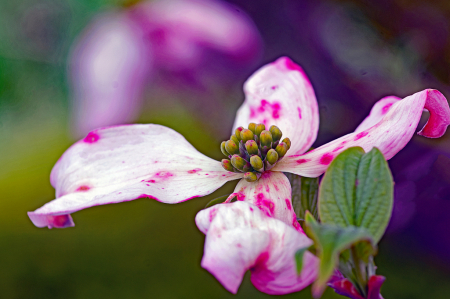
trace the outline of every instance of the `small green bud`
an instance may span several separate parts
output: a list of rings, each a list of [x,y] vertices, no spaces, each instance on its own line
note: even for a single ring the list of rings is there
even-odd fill
[[[225,147],[226,151],[232,155],[234,154],[238,154],[239,152],[239,148],[233,140],[228,140],[225,145]]]
[[[273,125],[272,125],[269,130],[271,132],[273,139],[274,143],[275,142],[280,140],[282,136],[282,132],[281,131],[277,126]]]
[[[222,153],[227,157],[230,155],[226,150],[225,146],[226,142],[224,140],[221,144],[221,147],[220,148]]]
[[[271,147],[273,140],[272,135],[269,131],[265,130],[261,132],[260,136],[260,140],[261,146],[266,146]]]
[[[245,172],[244,179],[249,182],[254,182],[258,180],[258,176],[253,172],[247,172],[246,174]]]
[[[249,140],[253,140],[254,136],[253,132],[251,130],[247,129],[243,129],[240,134],[241,140],[245,143]]]
[[[289,138],[285,137],[287,138],[285,138],[281,141],[286,144],[288,148],[288,150],[289,150],[291,146],[291,142]]]
[[[257,155],[258,153],[258,147],[257,143],[253,140],[248,140],[245,144],[245,145],[247,152],[251,155]]]
[[[261,132],[265,130],[265,125],[263,124],[258,124],[257,126],[256,124],[255,130],[255,134],[258,136],[260,136]]]
[[[232,172],[236,171],[235,170],[232,164],[231,165],[231,161],[227,159],[223,159],[221,162],[223,168],[228,171]]]
[[[241,131],[245,129],[241,126],[242,127],[238,127],[235,131],[235,135],[239,141],[242,139],[241,136]]]
[[[278,154],[274,149],[270,149],[267,154],[266,157],[267,162],[272,165],[274,165],[278,160]]]
[[[282,142],[278,144],[275,150],[278,153],[279,157],[283,157],[286,153],[288,149],[287,144],[283,142]]]
[[[251,130],[255,135],[256,131],[255,128],[256,130],[256,125],[255,123],[251,123],[248,125],[248,129]]]
[[[237,138],[236,135],[233,134],[230,138],[230,140],[232,140],[238,147],[239,145],[239,141],[241,140]]]
[[[250,163],[252,167],[256,170],[260,172],[264,171],[264,167],[262,159],[257,155],[253,155],[250,159]]]
[[[248,162],[244,159],[238,155],[233,155],[231,159],[231,164],[236,168],[242,171]]]

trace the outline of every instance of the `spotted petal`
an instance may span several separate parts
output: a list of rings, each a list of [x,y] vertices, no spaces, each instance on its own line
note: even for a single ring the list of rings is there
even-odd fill
[[[316,278],[317,260],[311,253],[305,252],[302,271],[300,275],[296,274],[295,252],[300,248],[309,246],[313,243],[304,235],[283,222],[267,216],[254,205],[246,202],[233,202],[235,203],[220,204],[199,212],[196,217],[196,223],[198,227],[206,236],[203,259],[201,265],[215,276],[229,292],[236,293],[244,275],[248,269],[252,272],[251,280],[257,289],[268,294],[285,294],[298,291],[309,285]]]
[[[53,169],[51,175],[51,182],[56,190],[56,199],[33,212],[28,213],[30,218],[37,227],[60,227],[73,226],[68,214],[90,207],[99,205],[122,202],[146,197],[167,203],[176,203],[211,193],[230,180],[241,178],[242,174],[233,173],[223,170],[220,162],[210,159],[199,152],[178,133],[164,126],[149,124],[111,127],[93,131],[84,139],[76,143],[65,152]]]
[[[248,202],[254,204],[266,215],[280,220],[293,227],[297,230],[302,230],[297,220],[297,217],[292,207],[291,196],[291,186],[287,177],[282,172],[270,172],[270,171],[262,174],[261,178],[255,182],[248,182],[245,180],[241,180],[237,185],[234,192],[231,196],[236,196],[238,200]]]
[[[370,151],[373,147],[379,148],[384,155],[386,159],[390,159],[404,147],[412,137],[417,127],[424,108],[430,112],[429,120],[423,128],[418,134],[426,137],[435,138],[441,137],[445,132],[450,122],[450,110],[449,105],[446,99],[439,91],[435,90],[427,89],[407,97],[398,101],[394,98],[380,100],[385,106],[387,111],[381,119],[377,123],[373,124],[378,116],[372,116],[372,112],[375,115],[383,111],[382,105],[376,104],[370,115],[355,132],[351,133],[339,138],[303,155],[289,155],[279,162],[273,169],[278,171],[291,172],[299,175],[311,177],[316,177],[325,172],[332,159],[348,147],[359,146],[363,148],[366,152]]]
[[[247,127],[248,123],[252,122],[257,123],[263,123],[267,129],[272,125],[278,126],[283,133],[283,137],[289,137],[292,143],[289,153],[294,154],[301,154],[310,148],[317,136],[319,121],[318,107],[313,88],[306,75],[301,68],[287,57],[282,57],[275,61],[261,68],[247,80],[244,86],[244,90],[246,97],[245,101],[238,111],[234,125],[233,132],[235,128],[242,126]]]
[[[69,66],[74,93],[74,109],[75,113],[74,120],[76,133],[80,136],[87,134],[90,130],[101,127],[131,122],[138,114],[142,99],[142,94],[148,73],[152,66],[149,50],[143,39],[141,30],[132,22],[123,15],[118,13],[110,13],[99,17],[86,29],[77,43],[72,55]]]

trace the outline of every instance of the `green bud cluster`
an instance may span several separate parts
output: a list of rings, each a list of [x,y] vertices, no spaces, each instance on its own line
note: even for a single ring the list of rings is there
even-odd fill
[[[264,124],[260,124],[250,123],[247,129],[240,127],[236,129],[234,133],[229,140],[221,142],[221,151],[228,159],[222,159],[222,165],[225,170],[232,172],[245,172],[244,178],[250,182],[257,181],[263,172],[269,170],[281,159],[285,156],[291,145],[291,142],[288,137],[281,140],[282,134],[281,130],[276,126],[271,126],[267,131]]]

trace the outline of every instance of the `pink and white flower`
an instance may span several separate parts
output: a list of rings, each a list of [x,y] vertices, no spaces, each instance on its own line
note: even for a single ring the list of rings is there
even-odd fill
[[[122,11],[113,11],[97,16],[81,35],[76,43],[69,60],[69,68],[74,100],[73,105],[75,130],[83,135],[95,128],[135,121],[142,106],[144,89],[156,70],[163,70],[172,74],[179,73],[195,73],[202,65],[210,62],[205,60],[207,49],[220,53],[220,59],[237,66],[250,65],[261,56],[261,39],[255,25],[245,13],[225,3],[211,0],[160,0],[140,3]]]
[[[234,128],[253,122],[278,126],[292,142],[289,152],[269,171],[264,172],[259,180],[252,182],[241,180],[237,185],[233,195],[239,202],[221,204],[200,212],[196,219],[197,225],[206,235],[205,253],[202,264],[221,281],[228,290],[236,292],[244,272],[250,268],[253,272],[252,281],[259,290],[272,294],[283,294],[298,290],[311,283],[315,276],[315,258],[306,254],[302,275],[293,277],[294,266],[293,250],[310,242],[302,232],[292,208],[290,182],[282,172],[289,172],[312,177],[321,175],[335,156],[348,147],[361,146],[367,151],[376,145],[388,159],[402,149],[412,137],[425,107],[430,113],[430,118],[419,134],[433,138],[442,136],[450,122],[450,108],[444,96],[437,90],[424,90],[402,99],[391,97],[384,98],[375,104],[370,114],[355,131],[306,153],[316,138],[319,123],[318,106],[312,86],[302,69],[285,56],[258,70],[244,85],[246,100],[238,111]],[[39,227],[66,227],[74,225],[70,214],[89,207],[132,200],[145,197],[168,203],[176,203],[210,194],[228,181],[243,178],[243,173],[228,172],[222,168],[221,163],[202,155],[178,133],[160,125],[149,124],[110,127],[95,130],[69,148],[56,164],[51,173],[51,182],[56,190],[56,199],[28,214],[32,222]]]

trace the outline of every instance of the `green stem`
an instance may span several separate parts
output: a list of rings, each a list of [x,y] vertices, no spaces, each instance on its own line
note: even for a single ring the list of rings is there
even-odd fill
[[[367,283],[366,278],[365,280],[366,274],[365,276],[363,272],[361,266],[365,264],[360,260],[356,251],[355,247],[351,246],[351,254],[354,265],[354,269],[356,278],[357,285],[355,286],[363,296],[365,299],[367,295],[365,287]]]

